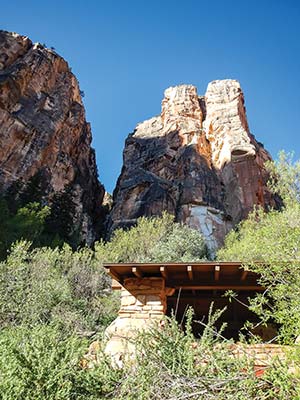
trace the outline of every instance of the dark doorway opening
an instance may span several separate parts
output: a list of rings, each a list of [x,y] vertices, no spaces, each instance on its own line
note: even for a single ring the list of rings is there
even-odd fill
[[[255,296],[255,293],[246,291],[236,292],[236,296],[233,300],[225,296],[225,291],[215,290],[200,291],[194,290],[182,290],[178,289],[172,296],[168,297],[167,306],[167,316],[175,315],[177,321],[184,326],[185,324],[187,308],[191,307],[194,311],[193,324],[193,332],[196,338],[200,336],[204,329],[204,327],[208,322],[209,310],[213,302],[213,310],[222,309],[226,308],[216,324],[217,331],[225,322],[227,326],[221,334],[227,339],[231,339],[238,340],[240,331],[243,327],[246,321],[257,323],[259,322],[258,316],[248,309],[249,302],[248,298]]]

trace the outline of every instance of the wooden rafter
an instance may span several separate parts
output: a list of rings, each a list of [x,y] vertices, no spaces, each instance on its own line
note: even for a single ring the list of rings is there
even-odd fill
[[[245,281],[248,274],[248,271],[247,270],[243,270],[242,274],[241,275],[241,281]]]
[[[220,277],[220,266],[218,265],[216,265],[214,269],[214,277],[215,281],[218,281]]]
[[[160,271],[161,275],[165,278],[163,279],[168,279],[168,271],[166,267],[164,266],[160,266]]]
[[[261,291],[265,290],[265,288],[261,286],[257,285],[231,285],[233,284],[219,285],[212,284],[208,285],[190,285],[186,284],[186,285],[181,284],[179,285],[175,285],[173,286],[177,289],[181,288],[183,290],[199,290],[197,291],[206,290],[221,290],[225,291],[228,290],[249,291]]]
[[[143,273],[141,271],[139,267],[132,267],[132,272],[136,277],[141,278],[143,277]]]
[[[110,268],[109,267],[108,271],[112,278],[116,280],[117,282],[122,283],[123,281],[123,279],[114,269]]]
[[[189,279],[189,280],[193,280],[194,275],[193,274],[193,267],[190,265],[187,266],[187,271]]]
[[[183,290],[190,291],[212,290],[217,295],[218,290],[222,291],[227,290],[258,291],[263,289],[258,282],[259,275],[253,272],[243,270],[243,264],[235,262],[206,262],[200,263],[191,262],[189,263],[126,263],[103,264],[107,270],[114,279],[124,286],[124,282],[129,278],[137,278],[141,279],[145,278],[164,278],[166,282],[166,287],[182,287]]]

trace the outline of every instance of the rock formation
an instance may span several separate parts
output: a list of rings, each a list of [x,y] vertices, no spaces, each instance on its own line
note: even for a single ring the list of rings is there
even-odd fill
[[[83,238],[89,243],[95,238],[96,222],[100,220],[99,212],[105,189],[98,182],[94,151],[91,147],[91,129],[85,118],[85,112],[81,97],[78,83],[66,61],[55,52],[38,43],[34,44],[26,37],[0,30],[0,184],[2,194],[17,183],[21,192],[30,180],[38,175],[44,188],[44,202],[49,203],[55,194],[68,190],[75,206],[74,221],[75,226],[80,229]]]
[[[268,175],[264,167],[264,162],[271,159],[269,154],[250,132],[247,121],[243,94],[239,83],[234,80],[219,80],[209,83],[205,96],[198,96],[196,87],[189,85],[182,85],[168,88],[165,92],[160,115],[139,124],[133,133],[127,138],[123,157],[124,161],[122,170],[113,196],[114,202],[110,218],[110,232],[119,227],[131,226],[139,216],[159,215],[164,210],[174,215],[176,219],[202,232],[212,252],[222,244],[225,234],[236,224],[246,216],[255,204],[265,207],[276,205],[266,186]]]

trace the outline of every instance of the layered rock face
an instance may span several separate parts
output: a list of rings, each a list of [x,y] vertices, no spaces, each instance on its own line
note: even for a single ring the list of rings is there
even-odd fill
[[[174,215],[177,221],[185,223],[203,233],[208,245],[212,252],[222,244],[225,234],[236,224],[246,216],[255,204],[265,207],[274,206],[275,202],[266,186],[268,175],[264,167],[264,162],[271,159],[269,154],[250,132],[247,121],[243,95],[239,82],[232,80],[220,80],[209,83],[205,96],[198,96],[196,87],[189,85],[181,85],[167,89],[162,103],[162,111],[160,115],[138,125],[134,132],[126,139],[123,168],[114,193],[114,202],[111,214],[110,232],[119,227],[131,226],[139,216],[159,215],[165,210]]]
[[[91,129],[86,120],[78,83],[65,60],[53,51],[39,44],[34,44],[26,37],[11,33],[0,31],[0,179],[1,193],[6,191],[17,182],[21,191],[29,180],[38,175],[42,181],[44,189],[44,202],[49,203],[54,194],[67,189],[75,206],[74,223],[80,230],[83,238],[89,243],[95,238],[96,225],[99,220],[99,211],[105,189],[98,182],[94,151],[91,147]]]

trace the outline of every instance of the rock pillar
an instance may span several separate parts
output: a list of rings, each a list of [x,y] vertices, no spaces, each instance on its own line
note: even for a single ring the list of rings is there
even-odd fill
[[[107,328],[106,333],[108,340],[106,347],[106,353],[112,356],[113,360],[117,365],[121,366],[124,355],[131,356],[134,352],[134,338],[137,333],[148,328],[153,321],[160,321],[163,317],[166,311],[166,307],[167,303],[166,299],[165,280],[162,278],[150,277],[148,278],[131,278],[125,279],[121,293],[121,305],[118,316],[114,322]]]

